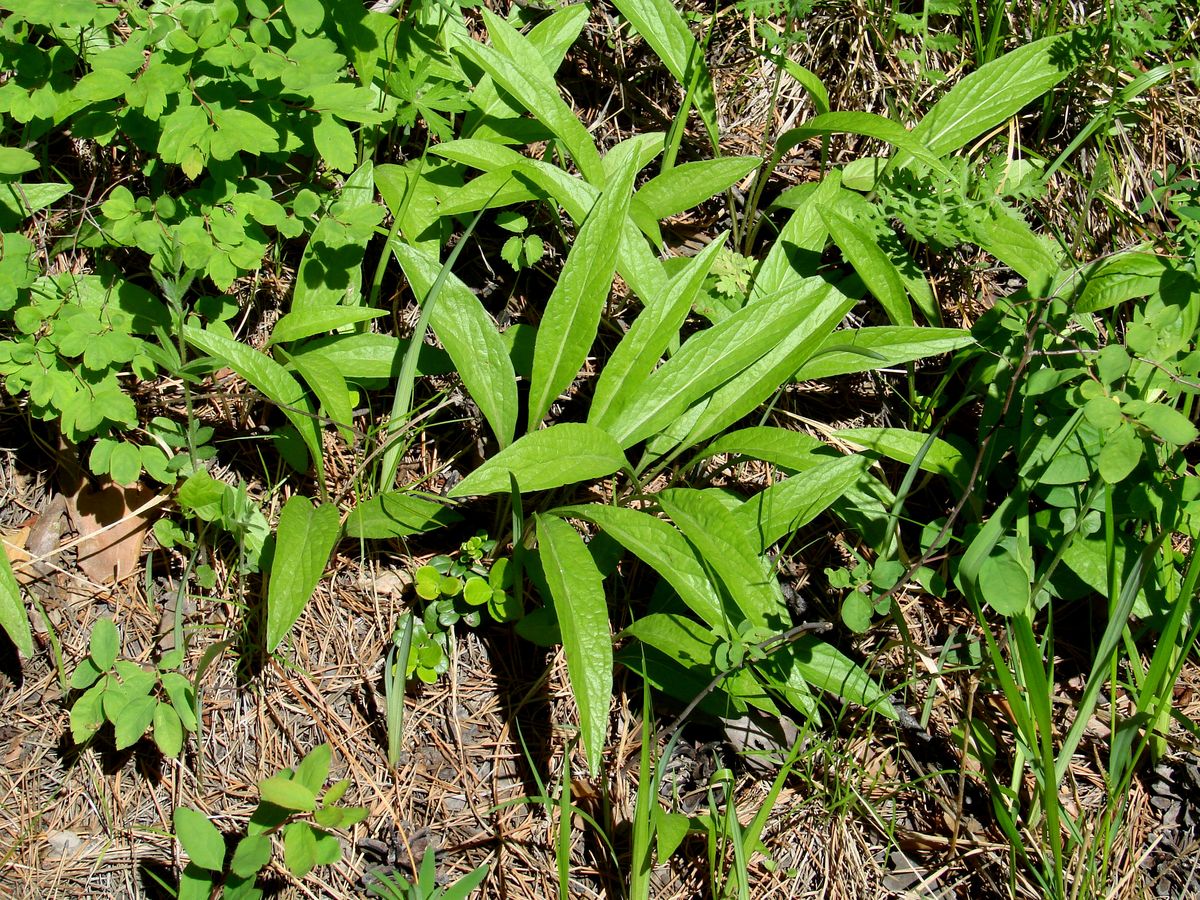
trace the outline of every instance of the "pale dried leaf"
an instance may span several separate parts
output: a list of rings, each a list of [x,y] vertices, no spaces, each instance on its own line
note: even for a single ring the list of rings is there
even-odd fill
[[[73,523],[81,538],[78,545],[78,565],[85,576],[97,584],[120,581],[135,571],[145,536],[157,513],[154,508],[137,515],[133,513],[155,498],[155,491],[139,483],[128,487],[108,483],[99,490],[82,489],[71,504]]]

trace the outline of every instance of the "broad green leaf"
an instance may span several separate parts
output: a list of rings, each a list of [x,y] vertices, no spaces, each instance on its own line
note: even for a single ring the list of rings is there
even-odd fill
[[[719,139],[716,105],[711,76],[706,65],[703,52],[677,8],[670,0],[617,0],[614,4],[622,15],[646,41],[685,91],[691,87],[696,106],[713,146],[717,146]]]
[[[830,103],[828,91],[821,79],[813,72],[790,59],[784,58],[774,60],[777,65],[781,62],[786,72],[802,86],[809,95],[817,114],[824,114],[830,112]]]
[[[121,709],[114,723],[114,744],[119,751],[135,744],[152,725],[158,701],[152,696],[131,697]]]
[[[303,879],[317,864],[317,840],[312,826],[305,822],[296,821],[284,827],[284,863],[294,877]]]
[[[180,717],[170,704],[164,703],[156,703],[153,716],[153,734],[155,743],[163,754],[171,759],[177,757],[182,750],[184,733]]]
[[[461,520],[461,516],[446,505],[427,500],[415,495],[401,492],[390,492],[377,495],[356,505],[347,518],[345,524],[346,536],[370,539],[383,539],[408,536],[441,528]]]
[[[218,872],[205,869],[193,863],[188,863],[181,874],[179,889],[175,900],[211,900],[216,881],[219,876]],[[232,900],[236,899],[232,896],[231,885],[227,882],[224,888],[223,896]]]
[[[323,459],[320,429],[315,418],[297,410],[311,410],[306,393],[299,383],[276,361],[248,346],[211,331],[204,330],[186,323],[182,328],[186,340],[204,352],[221,360],[277,405],[301,435],[317,468],[319,476],[323,475]]]
[[[1089,39],[1085,31],[1071,31],[1038,40],[1018,48],[986,64],[962,79],[929,111],[910,134],[937,156],[945,156],[963,147],[973,139],[1003,122],[1059,83],[1075,66],[1081,56],[1072,46]]]
[[[315,793],[319,792],[328,776],[332,757],[331,749],[329,743],[323,743],[313,748],[295,769],[293,780],[303,785]]]
[[[1046,237],[1036,234],[1016,211],[1002,207],[992,207],[987,223],[974,229],[973,240],[978,246],[1011,268],[1027,281],[1029,292],[1034,295],[1049,294],[1055,286],[1055,280],[1062,269],[1063,252]]]
[[[172,814],[176,837],[182,845],[190,861],[201,868],[219,872],[224,869],[225,849],[224,838],[208,817],[199,812],[186,807],[177,807]]]
[[[699,415],[690,421],[690,426],[682,442],[683,446],[690,446],[722,432],[758,407],[791,378],[791,374],[810,357],[820,344],[854,306],[855,300],[846,297],[835,287],[815,278],[812,293],[803,288],[796,288],[796,297],[805,302],[808,308],[802,320],[779,335],[779,343],[707,398]]]
[[[276,323],[271,334],[270,343],[284,343],[315,335],[338,330],[346,326],[387,315],[386,311],[355,307],[337,306],[319,307],[307,306],[283,315]]]
[[[891,720],[898,720],[898,715],[886,693],[864,670],[834,647],[812,635],[803,635],[775,657],[784,669],[798,674],[806,684],[872,710]]]
[[[911,464],[931,437],[925,434],[900,428],[854,428],[835,431],[835,437],[875,451],[904,464]],[[965,486],[970,474],[971,463],[960,450],[941,438],[934,437],[925,452],[920,466],[922,470],[949,478],[958,486]]]
[[[538,52],[506,22],[484,9],[484,17],[490,35],[507,31],[504,40],[507,53],[475,42],[463,45],[458,50],[487,74],[501,87],[516,99],[560,140],[586,178],[596,184],[603,184],[604,173],[599,154],[588,132],[561,97],[553,75]]]
[[[0,147],[0,175],[17,175],[38,168],[38,162],[34,155],[25,150],[12,147]]]
[[[562,423],[526,435],[485,462],[450,491],[450,497],[507,492],[511,489],[510,476],[515,476],[522,491],[544,490],[578,482],[595,480],[612,474],[628,465],[621,447],[604,431],[584,423]]]
[[[579,713],[582,737],[590,770],[595,775],[601,773],[612,690],[613,666],[612,642],[602,576],[582,539],[570,525],[556,517],[537,515],[536,520],[539,555],[560,627],[572,691]]]
[[[798,471],[808,469],[827,461],[831,458],[833,451],[826,443],[805,433],[772,426],[753,426],[722,435],[706,446],[702,452],[696,456],[695,461],[719,454],[739,455],[764,461],[783,468]]]
[[[836,209],[821,209],[819,212],[835,243],[871,292],[881,304],[893,324],[900,326],[910,326],[914,323],[911,309],[902,279],[893,262],[873,240],[870,234]]]
[[[76,745],[82,746],[97,732],[104,721],[102,705],[107,679],[103,679],[84,692],[72,705],[69,720],[73,740]]]
[[[633,146],[624,145],[613,150],[607,163],[613,171],[608,183],[580,228],[554,289],[547,302],[536,340],[529,403],[528,430],[533,431],[561,392],[569,386],[586,359],[596,335],[596,329],[608,297],[617,261],[618,242],[614,240],[627,216],[636,169]]]
[[[1131,474],[1141,460],[1143,452],[1143,443],[1132,425],[1127,424],[1108,435],[1097,459],[1100,476],[1107,484],[1116,484],[1121,482]]]
[[[161,682],[184,728],[188,731],[197,731],[197,721],[195,709],[195,693],[192,684],[178,672],[164,672],[161,676]]]
[[[865,457],[847,456],[829,460],[793,476],[762,491],[740,506],[733,514],[742,529],[757,534],[759,552],[764,551],[778,540],[802,527],[823,512],[861,478],[870,463]]]
[[[518,411],[516,379],[508,352],[494,322],[473,292],[451,273],[447,273],[430,316],[430,323],[451,358],[464,385],[488,421],[502,449],[510,444],[515,433]],[[424,302],[441,272],[442,263],[414,247],[393,241],[392,249],[416,295]]]
[[[1167,443],[1179,447],[1187,446],[1197,439],[1197,429],[1184,413],[1162,403],[1150,403],[1145,408],[1137,410],[1134,415],[1139,422],[1153,432],[1155,436]]]
[[[1085,283],[1075,306],[1078,312],[1091,312],[1108,308],[1131,299],[1149,295],[1160,291],[1163,279],[1176,269],[1170,259],[1152,253],[1128,252],[1106,258],[1087,274]]]
[[[251,878],[270,862],[271,852],[271,845],[270,840],[266,835],[256,834],[243,837],[236,846],[230,865],[230,870],[236,875],[243,878]]]
[[[794,375],[796,381],[816,380],[863,371],[869,371],[932,356],[948,353],[975,342],[970,332],[964,329],[944,328],[883,326],[852,329],[840,329],[828,336],[817,351]]]
[[[588,422],[605,428],[627,399],[636,394],[679,332],[724,242],[725,234],[721,233],[654,297],[649,300],[604,367],[596,386],[589,410]],[[668,171],[680,171],[678,167]]]
[[[636,396],[629,398],[625,407],[617,411],[607,429],[623,446],[628,447],[664,428],[681,415],[696,401],[723,384],[772,351],[830,299],[830,286],[821,279],[811,279],[804,289],[789,291],[779,297],[767,296],[753,301],[718,324],[693,336],[672,357],[649,376]]]
[[[258,787],[263,800],[287,810],[304,811],[312,812],[316,807],[316,801],[315,792],[299,782],[278,775],[259,782]]]
[[[585,4],[570,4],[555,11],[538,22],[525,36],[529,43],[537,50],[548,70],[554,73],[558,69],[566,52],[577,39],[588,18],[588,10]],[[519,117],[523,111],[511,105],[509,100],[499,92],[490,76],[486,75],[476,86],[471,98],[473,110],[467,114],[463,134],[486,139],[499,137],[488,119],[509,119]],[[493,34],[493,39],[499,49],[504,49]]]
[[[675,591],[683,602],[719,635],[732,634],[743,617],[736,607],[728,608],[696,548],[671,524],[647,513],[628,508],[594,504],[563,507],[553,510],[553,514],[590,521],[656,571]]]
[[[331,503],[316,507],[305,497],[295,494],[285,505],[280,515],[268,588],[266,650],[272,653],[301,614],[322,575],[340,531],[337,509]]]
[[[657,221],[685,211],[721,194],[757,168],[761,162],[760,157],[722,157],[717,159],[689,162],[673,167],[653,178],[640,188],[635,196]]]
[[[0,184],[0,207],[11,216],[15,223],[50,205],[73,190],[71,184],[59,183],[33,183],[11,184]],[[0,223],[9,226],[0,216]]]
[[[897,122],[872,113],[857,111],[834,111],[815,116],[803,125],[789,130],[780,135],[772,159],[777,161],[790,149],[800,143],[814,137],[843,133],[859,134],[886,142],[924,162],[936,171],[944,173],[945,169],[938,156],[914,130],[910,132]]]
[[[331,169],[348,173],[353,170],[357,162],[357,148],[352,131],[331,113],[322,114],[313,129],[314,146]]]
[[[976,581],[976,589],[989,606],[1001,615],[1012,616],[1024,611],[1029,604],[1031,576],[1012,548],[1002,544],[994,548],[980,568]]]
[[[750,293],[751,299],[780,295],[816,274],[828,235],[828,230],[819,214],[820,209],[831,206],[841,193],[840,176],[835,170],[810,190],[799,204],[772,245],[755,276]]]
[[[508,148],[500,148],[482,141],[460,140],[431,147],[432,152],[488,172],[503,169],[505,179],[511,172],[516,174],[518,181],[537,188],[539,196],[550,196],[565,209],[576,225],[580,225],[590,213],[599,194],[598,188],[565,172],[557,166],[541,161],[528,159]],[[618,249],[617,271],[633,291],[644,300],[655,296],[667,280],[661,264],[630,218],[621,225]],[[478,210],[489,195],[477,196],[473,198],[469,209],[446,210],[446,214]]]
[[[664,510],[698,551],[705,564],[715,572],[747,620],[753,625],[768,628],[780,628],[789,620],[781,588],[771,566],[757,551],[758,542],[751,528],[708,492],[691,489],[669,489],[658,493],[657,499]]]
[[[112,618],[103,617],[96,620],[90,636],[89,653],[96,668],[102,672],[112,668],[119,652],[120,642],[118,631]]]
[[[351,335],[338,335],[306,341],[301,350],[292,352],[292,360],[319,356],[336,366],[345,379],[352,381],[393,381],[398,376],[403,358],[409,345],[409,341],[389,335],[364,333]],[[446,352],[431,345],[423,345],[419,351],[417,374],[422,376],[447,374],[455,369]]]
[[[354,436],[352,425],[353,413],[350,391],[338,367],[327,358],[318,353],[299,357],[291,357],[290,362],[316,396],[326,417],[331,419],[342,435],[348,446],[353,446]]]

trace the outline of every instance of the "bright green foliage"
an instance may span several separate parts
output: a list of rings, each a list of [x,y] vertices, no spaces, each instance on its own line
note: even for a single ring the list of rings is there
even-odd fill
[[[324,572],[335,543],[340,535],[339,519],[336,508],[329,504],[314,505],[305,497],[295,496],[283,507],[277,528],[268,589],[265,650],[272,652],[298,619]]]
[[[316,746],[294,770],[285,770],[259,783],[260,801],[250,818],[245,835],[240,838],[227,864],[224,837],[205,815],[182,806],[174,811],[175,833],[190,861],[181,876],[180,896],[209,897],[223,876],[223,898],[257,900],[263,892],[254,886],[259,872],[269,864],[272,853],[271,836],[281,835],[284,850],[283,863],[296,879],[305,877],[315,866],[336,863],[341,855],[341,844],[332,829],[348,829],[367,817],[367,808],[338,806],[350,783],[344,779],[321,792],[330,770],[331,750],[327,743]]]
[[[70,722],[73,741],[80,746],[86,744],[106,722],[112,725],[116,749],[132,746],[151,728],[155,743],[164,755],[175,758],[181,751],[186,734],[197,729],[197,703],[193,685],[177,670],[183,659],[182,650],[175,650],[162,656],[154,668],[146,668],[119,658],[120,638],[112,619],[102,617],[93,626],[89,654],[73,672],[70,687],[81,692],[71,705]]]

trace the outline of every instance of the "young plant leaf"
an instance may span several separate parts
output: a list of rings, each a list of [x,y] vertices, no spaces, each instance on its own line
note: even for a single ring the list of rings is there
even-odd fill
[[[611,422],[628,398],[635,396],[679,332],[724,242],[725,233],[715,239],[650,300],[616,348],[603,370],[597,383],[588,415],[589,423],[602,427]],[[669,171],[679,171],[680,167]]]
[[[584,362],[595,337],[598,323],[609,293],[617,261],[618,242],[614,240],[627,216],[636,168],[635,148],[627,144],[615,148],[606,162],[613,171],[608,183],[581,227],[546,307],[537,336],[530,392],[528,430],[532,432],[548,411],[555,398],[568,387]]]
[[[302,387],[277,361],[247,346],[217,333],[185,324],[182,331],[186,340],[204,352],[224,362],[277,405],[301,435],[317,468],[318,474],[323,478],[323,452],[319,427],[315,418],[298,410],[310,410],[307,394]]]
[[[388,539],[422,533],[447,526],[461,520],[461,516],[443,503],[437,503],[412,494],[401,492],[387,492],[375,496],[356,505],[347,518],[345,524],[345,534],[349,537],[372,539]]]
[[[833,433],[835,437],[871,449],[899,462],[911,465],[929,438],[927,434],[899,428],[862,428],[858,429],[841,429]],[[959,487],[965,486],[970,473],[971,464],[959,449],[940,438],[935,437],[923,456],[920,468],[925,471],[948,478]]]
[[[518,412],[516,380],[510,357],[494,322],[473,292],[453,274],[447,274],[430,317],[430,323],[452,360],[465,386],[491,426],[501,447],[508,446],[514,436]],[[392,249],[416,295],[423,298],[428,296],[442,269],[440,262],[414,247],[394,242]]]
[[[335,306],[307,306],[285,314],[275,323],[269,343],[284,343],[315,335],[337,330],[346,326],[386,315],[385,311],[357,307]]]
[[[306,786],[297,781],[277,775],[260,782],[258,786],[262,800],[286,810],[310,812],[316,809],[316,794]]]
[[[796,672],[806,684],[876,712],[893,721],[898,720],[898,714],[885,691],[859,666],[834,647],[812,635],[804,635],[774,657],[786,673]]]
[[[661,220],[685,211],[721,194],[752,172],[762,163],[760,157],[722,157],[714,159],[689,162],[673,167],[651,179],[636,192],[635,199],[642,203],[655,220]]]
[[[225,846],[223,837],[207,816],[186,807],[177,807],[172,814],[176,837],[182,845],[190,861],[201,868],[219,872],[224,868]]]
[[[834,376],[878,369],[927,357],[941,355],[971,344],[975,341],[969,331],[963,329],[945,328],[880,326],[852,329],[839,329],[826,338],[819,349],[794,374],[795,381],[818,380]]]
[[[473,42],[459,46],[459,52],[486,73],[560,140],[587,180],[598,185],[604,184],[604,173],[599,154],[588,132],[561,97],[553,75],[535,48],[508,23],[484,9],[484,18],[490,35],[503,34],[504,51]]]
[[[783,468],[798,471],[805,470],[829,460],[836,453],[826,443],[805,433],[772,426],[753,426],[725,434],[710,443],[694,458],[693,462],[719,454],[739,455],[764,461]]]
[[[830,506],[861,478],[870,463],[865,457],[848,456],[829,460],[774,485],[759,493],[735,510],[733,514],[743,528],[757,534],[759,551],[763,552],[778,540],[802,527]]]
[[[758,551],[756,538],[744,522],[710,493],[693,489],[668,489],[657,494],[660,505],[699,552],[704,561],[717,574],[746,619],[753,625],[768,628],[779,628],[789,619],[781,588],[773,570]]]
[[[539,554],[561,631],[571,687],[579,713],[583,743],[591,773],[596,776],[601,772],[612,689],[613,665],[612,642],[602,576],[582,539],[570,525],[556,517],[537,515],[536,520]]]
[[[942,97],[912,130],[911,137],[937,156],[945,156],[961,148],[973,139],[1006,120],[1059,83],[1087,55],[1072,47],[1092,40],[1087,30],[1077,30],[1044,38],[1022,46],[984,65],[962,79]]]
[[[705,63],[703,50],[694,37],[675,5],[668,0],[616,0],[614,5],[651,47],[662,62],[685,90],[692,88],[697,109],[713,147],[717,146],[719,139],[716,105],[711,76]]]
[[[510,490],[510,475],[515,477],[522,491],[542,490],[605,477],[629,465],[619,444],[604,431],[584,423],[562,423],[526,435],[488,460],[451,490],[448,496],[456,497],[503,492]]]
[[[598,526],[607,534],[656,571],[675,591],[683,602],[717,634],[727,636],[734,633],[743,616],[739,610],[724,600],[696,548],[671,524],[650,514],[629,508],[595,504],[560,507],[552,511],[555,515],[582,519]]]
[[[287,502],[282,510],[276,535],[276,547],[268,586],[266,650],[272,652],[299,617],[321,577],[340,532],[339,517],[335,506],[327,503],[316,507],[306,498],[297,494]]]
[[[849,218],[835,209],[821,209],[819,212],[834,241],[895,325],[902,326],[912,326],[913,320],[911,308],[902,279],[893,262],[873,240],[870,235]]]

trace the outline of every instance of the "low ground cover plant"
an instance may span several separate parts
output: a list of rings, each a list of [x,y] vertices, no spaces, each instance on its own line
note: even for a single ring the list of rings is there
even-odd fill
[[[1161,4],[1123,2],[1079,24],[1048,12],[1024,29],[1004,4],[889,9],[870,33],[935,90],[874,112],[837,106],[838,86],[792,59],[814,4],[738,9],[776,24],[756,51],[773,67],[772,104],[787,84],[809,104],[802,122],[763,128],[756,152],[729,153],[708,55],[720,19],[657,0],[614,0],[612,13],[678,96],[665,121],[606,131],[584,117],[563,88],[592,14],[586,5],[489,7],[432,2],[366,8],[354,0],[129,2],[8,0],[0,30],[0,374],[11,418],[77,473],[72,522],[82,487],[152,485],[168,511],[151,529],[175,599],[171,649],[123,659],[119,620],[97,618],[86,654],[70,661],[69,732],[78,750],[135,747],[145,734],[202,785],[204,682],[230,657],[247,693],[271,671],[295,678],[314,600],[351,560],[396,560],[409,578],[385,611],[378,755],[395,772],[405,752],[405,693],[450,680],[460,636],[510,630],[530,647],[561,648],[572,716],[557,782],[530,768],[555,836],[560,891],[571,894],[571,822],[584,821],[633,896],[648,896],[654,870],[701,839],[713,896],[747,896],[770,812],[788,783],[802,777],[805,735],[856,727],[930,736],[930,712],[952,667],[1005,702],[998,726],[965,709],[949,730],[960,818],[968,780],[987,800],[987,828],[1009,857],[1003,892],[1085,897],[1109,890],[1133,781],[1195,726],[1173,697],[1196,646],[1197,429],[1200,203],[1190,159],[1160,171],[1139,201],[1140,239],[1105,247],[1088,226],[1095,209],[1116,209],[1111,162],[1130,119],[1170,80],[1195,79],[1194,27]],[[258,781],[261,798],[233,852],[209,817],[179,802],[171,823],[189,861],[166,879],[181,896],[258,896],[279,835],[284,869],[297,880],[343,856],[334,831],[359,825],[369,808],[340,806],[351,778],[321,794],[333,757],[322,742],[292,771]],[[705,813],[659,797],[684,727],[767,721],[783,730],[758,748],[772,774],[768,796],[748,825],[735,815],[736,776],[726,765],[708,774]],[[636,799],[628,839],[581,798],[615,768],[613,698],[634,683],[642,699]],[[28,594],[27,561],[0,556],[0,624],[25,663],[59,640]],[[918,596],[964,617],[965,635],[919,665],[902,598]],[[408,851],[413,878],[385,877],[371,888],[381,896],[461,896],[500,871],[479,866],[454,887],[436,884],[433,854]],[[1099,805],[1082,811],[1063,783],[1102,708],[1108,729]],[[1070,234],[1036,220],[1069,175],[1086,200]],[[951,258],[1004,273],[956,308],[948,304]],[[808,409],[804,398],[867,384],[875,415]],[[891,669],[862,652],[855,636],[892,633],[907,662]],[[704,215],[721,224],[686,249],[673,229]],[[836,532],[841,561],[805,557],[820,530]],[[1104,91],[1081,122],[1071,98]],[[803,179],[784,174],[802,151],[812,162]],[[1069,678],[1071,716],[1057,711]]]

